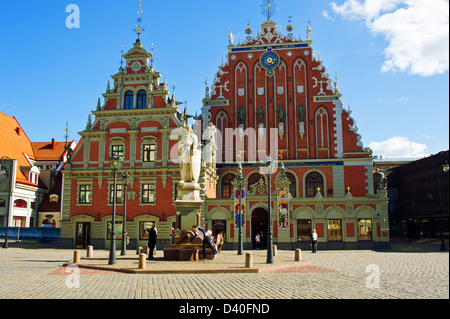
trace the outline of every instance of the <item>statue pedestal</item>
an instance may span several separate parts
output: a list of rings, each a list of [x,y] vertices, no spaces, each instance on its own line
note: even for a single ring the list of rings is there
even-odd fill
[[[200,186],[198,183],[186,182],[180,182],[177,187],[177,201],[175,202],[196,202],[201,201],[200,196]]]
[[[177,213],[178,221],[177,227],[182,230],[191,229],[195,225],[199,225],[200,223],[201,207],[203,203],[200,197],[200,187],[198,183],[180,182],[177,187],[177,199],[174,204],[176,208]]]

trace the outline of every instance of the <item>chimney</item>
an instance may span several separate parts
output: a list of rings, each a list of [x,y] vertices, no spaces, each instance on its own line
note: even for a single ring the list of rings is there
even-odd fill
[[[17,135],[21,136],[22,134],[22,130],[20,126],[17,126],[15,130],[17,134]]]
[[[52,138],[52,140],[51,144],[52,150],[55,150],[56,146],[56,142],[54,138]]]

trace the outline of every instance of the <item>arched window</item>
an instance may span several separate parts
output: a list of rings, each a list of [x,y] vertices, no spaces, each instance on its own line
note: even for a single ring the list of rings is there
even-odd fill
[[[248,179],[248,188],[249,192],[251,190],[251,186],[257,183],[262,179],[264,180],[264,179],[261,174],[257,173],[253,173],[255,174],[250,175]]]
[[[316,113],[316,147],[319,149],[328,148],[328,140],[329,136],[328,129],[328,115],[326,111],[322,106]]]
[[[324,194],[323,189],[324,188],[323,179],[322,175],[316,172],[311,172],[313,173],[308,174],[306,178],[306,197],[315,197],[318,191],[318,188],[320,188],[320,193],[323,195]]]
[[[132,91],[127,91],[125,94],[124,109],[133,109],[133,103],[134,95]]]
[[[27,208],[27,206],[28,206],[26,201],[22,199],[18,199],[14,201],[14,207],[21,208]]]
[[[292,197],[296,197],[297,196],[296,189],[296,179],[294,175],[292,173],[286,172],[286,176],[289,180],[292,183],[289,186],[289,192],[291,193]]]
[[[137,109],[145,109],[147,105],[147,94],[145,90],[142,90],[138,92],[137,99]]]
[[[221,197],[224,198],[231,198],[233,194],[233,187],[232,182],[234,181],[235,177],[235,175],[231,174],[227,174],[222,178],[221,187]]]

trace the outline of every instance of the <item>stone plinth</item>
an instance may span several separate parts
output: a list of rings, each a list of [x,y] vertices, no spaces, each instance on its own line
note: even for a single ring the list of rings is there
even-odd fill
[[[189,238],[192,238],[195,234],[191,231],[182,231],[181,236],[176,236],[174,239],[174,244],[171,245],[171,248],[164,248],[164,261],[194,261],[203,260],[202,242],[201,238],[197,237],[189,244]],[[214,256],[210,248],[207,246],[206,252],[207,256],[206,257],[207,260],[213,260]]]

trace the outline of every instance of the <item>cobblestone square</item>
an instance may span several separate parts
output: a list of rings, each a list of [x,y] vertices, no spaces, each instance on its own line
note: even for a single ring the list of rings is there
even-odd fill
[[[449,252],[355,251],[320,251],[316,255],[306,251],[302,252],[303,261],[310,262],[310,266],[296,272],[289,271],[273,273],[158,274],[132,274],[84,269],[63,268],[63,264],[73,260],[73,250],[41,249],[9,248],[0,250],[0,298],[5,299],[193,299],[213,298],[222,299],[413,299],[449,299]],[[236,258],[241,258],[244,264],[244,256],[237,257],[235,251],[223,251],[214,261],[196,262],[187,262],[181,266],[191,270],[197,267],[217,268]],[[278,251],[275,261],[293,260],[294,251]],[[266,251],[252,251],[256,262],[264,258]],[[210,287],[214,293],[206,296],[202,287]],[[157,267],[158,259],[154,262],[148,262],[148,268]],[[107,251],[98,251],[97,255],[107,255]],[[134,252],[129,252],[130,258],[136,258]],[[158,251],[158,256],[162,257],[162,252]]]

